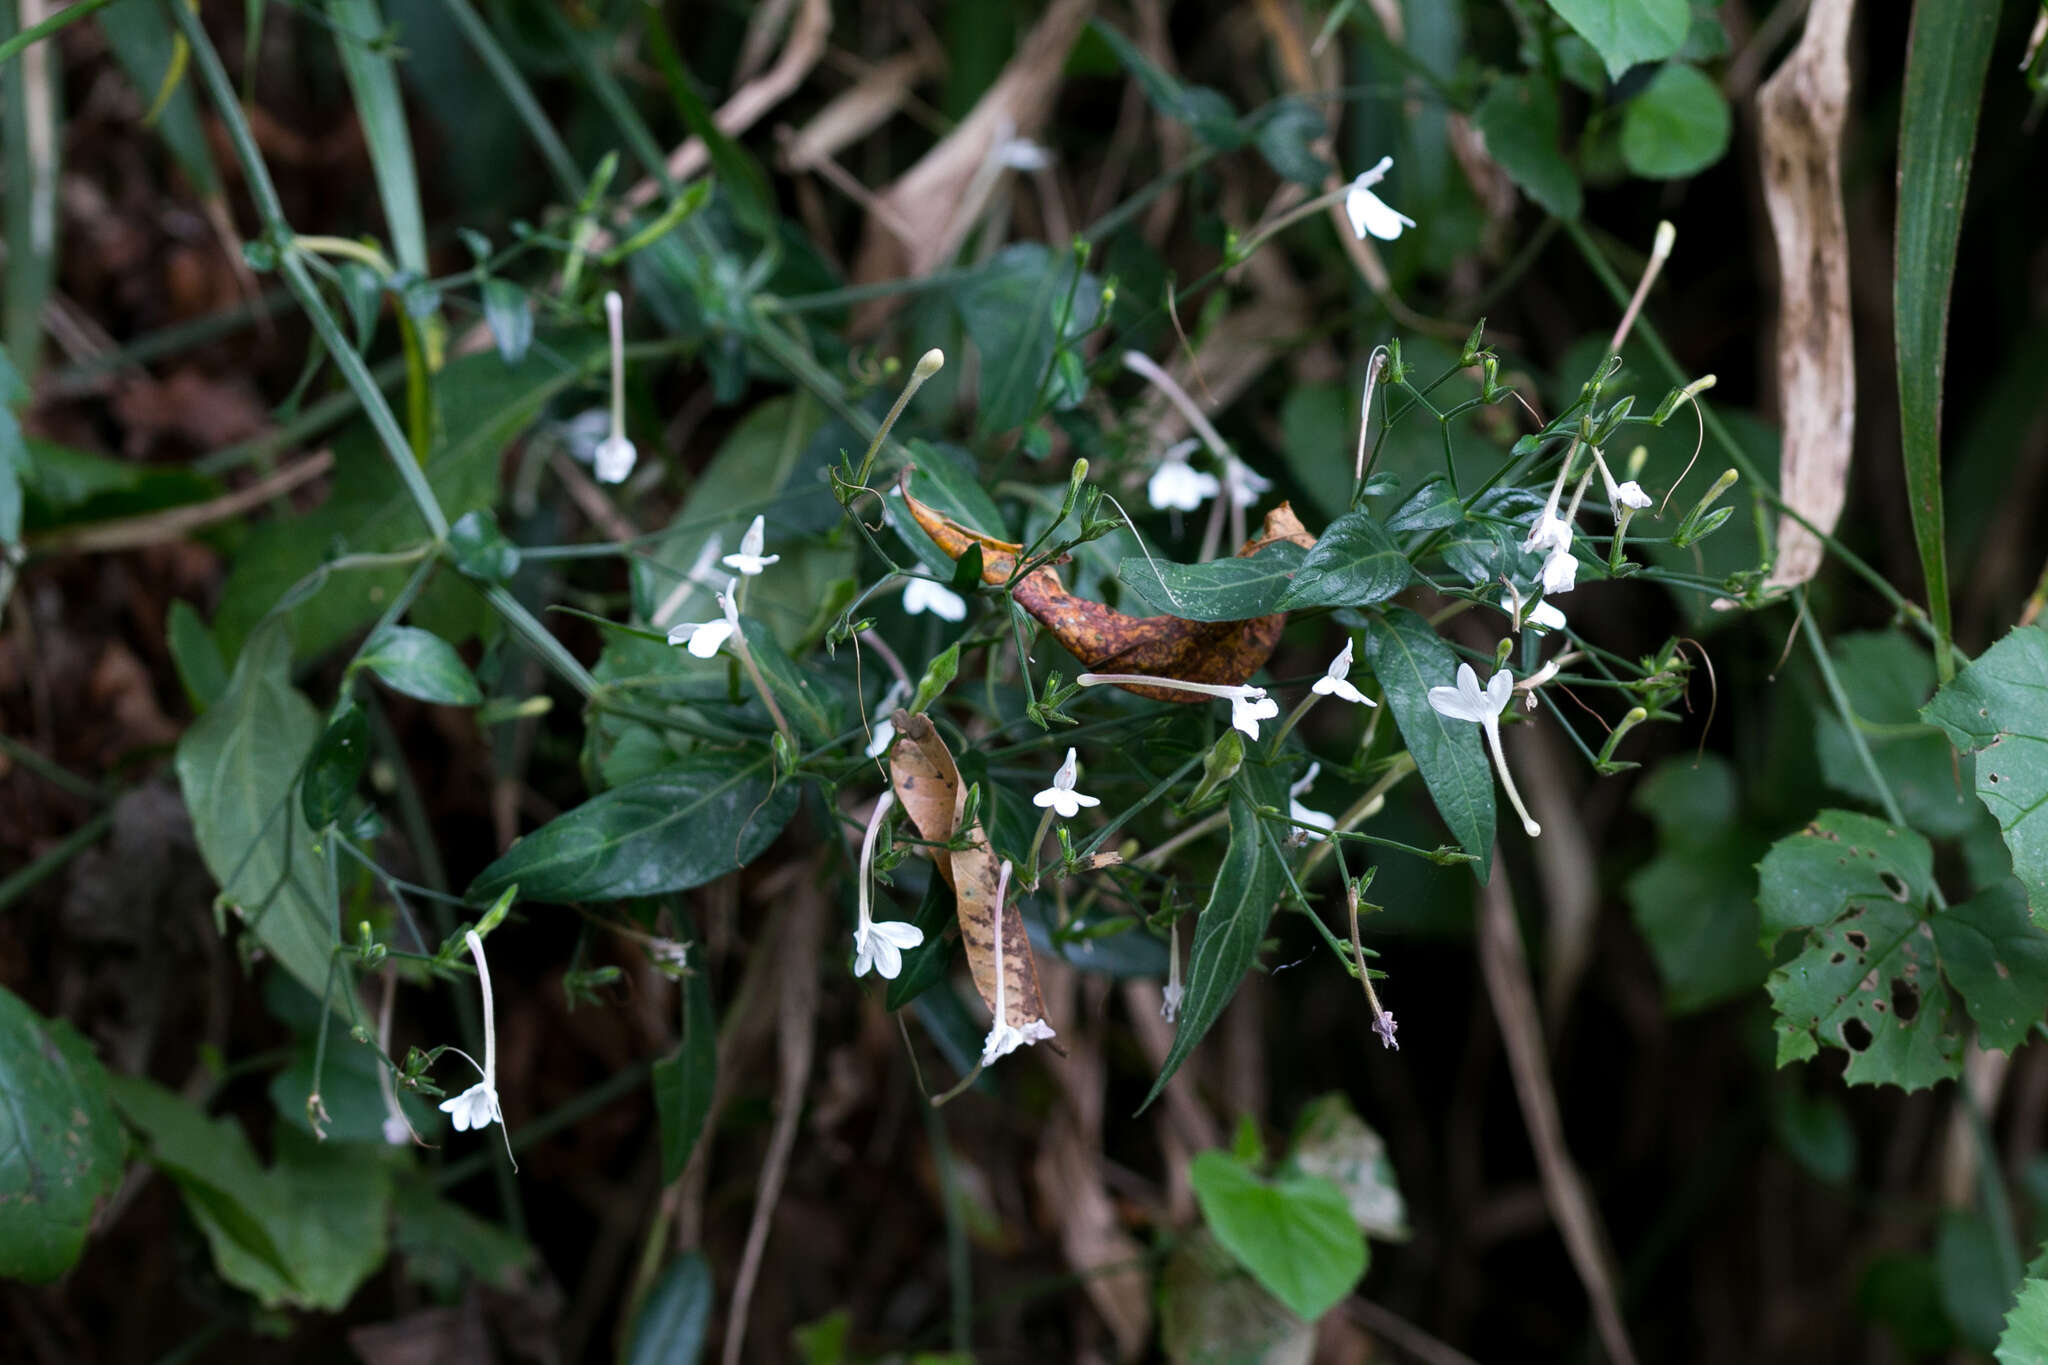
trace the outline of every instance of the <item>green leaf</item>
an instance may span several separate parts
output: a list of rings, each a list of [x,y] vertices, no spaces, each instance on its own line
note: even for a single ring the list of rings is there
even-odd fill
[[[1674,1014],[1690,1013],[1755,989],[1767,976],[1771,961],[1758,947],[1760,924],[1757,908],[1755,864],[1764,851],[1763,840],[1737,821],[1737,784],[1733,766],[1717,754],[1668,759],[1638,786],[1631,802],[1658,824],[1657,854],[1628,878],[1626,892],[1635,922],[1656,961],[1667,1008]]]
[[[533,341],[534,321],[531,304],[526,291],[516,283],[496,277],[488,277],[482,283],[480,292],[486,320],[500,356],[507,365],[518,365],[524,358]]]
[[[1672,62],[1660,69],[1648,86],[1626,104],[1620,142],[1624,161],[1636,175],[1655,179],[1676,179],[1694,175],[1719,161],[1728,148],[1732,119],[1727,101],[1713,81],[1692,66]]]
[[[480,704],[484,697],[470,671],[450,644],[425,629],[395,624],[382,629],[367,642],[352,667],[369,669],[394,690],[429,703],[464,706]]]
[[[318,737],[310,754],[301,783],[301,807],[305,820],[314,829],[323,830],[343,817],[367,762],[369,741],[367,713],[346,699]]]
[[[452,525],[447,545],[450,560],[461,574],[486,584],[505,584],[518,572],[521,561],[520,551],[503,534],[492,511],[486,507],[466,513]]]
[[[0,987],[0,1278],[45,1283],[63,1274],[80,1257],[96,1207],[121,1177],[126,1139],[107,1097],[107,1076],[88,1042],[64,1022],[45,1020],[13,994]]]
[[[1159,1073],[1138,1112],[1149,1106],[1212,1025],[1256,961],[1258,948],[1284,883],[1254,807],[1242,789],[1233,789],[1229,804],[1230,842],[1205,906],[1197,920],[1175,1037]]]
[[[213,636],[190,603],[181,598],[171,602],[166,621],[166,642],[182,686],[195,712],[204,712],[227,688],[228,670]]]
[[[838,695],[834,688],[840,679],[829,673],[799,668],[779,644],[774,633],[750,617],[743,617],[747,647],[784,715],[808,743],[822,745],[835,737],[844,724]]]
[[[1009,538],[1006,520],[986,489],[972,453],[953,444],[915,439],[907,445],[917,469],[912,478],[912,491],[922,500],[968,528],[1004,541]],[[892,500],[887,510],[913,547],[920,546],[936,558],[928,562],[940,578],[948,578],[954,566],[900,506],[900,499]]]
[[[1175,1365],[1277,1365],[1281,1362],[1307,1362],[1311,1357],[1317,1333],[1258,1283],[1210,1233],[1198,1228],[1178,1239],[1159,1282],[1160,1336],[1165,1358]]]
[[[923,931],[924,939],[918,946],[904,951],[904,966],[898,976],[886,984],[885,1007],[892,1011],[903,1008],[945,978],[959,949],[957,929],[949,935],[948,927],[957,925],[954,892],[934,873],[929,879],[918,909],[910,921]]]
[[[480,874],[467,893],[469,900],[483,904],[516,883],[526,899],[545,901],[610,900],[663,894],[697,887],[748,863],[770,844],[795,813],[798,789],[787,781],[770,791],[770,760],[765,754],[746,759],[731,754],[692,754],[664,770],[604,792],[524,837]]]
[[[1385,1240],[1404,1241],[1411,1235],[1403,1197],[1383,1139],[1358,1116],[1343,1093],[1330,1093],[1311,1101],[1297,1121],[1286,1159],[1287,1170],[1328,1179],[1344,1194],[1353,1221],[1366,1233]]]
[[[1327,135],[1329,130],[1322,114],[1308,102],[1296,96],[1285,96],[1267,107],[1257,124],[1256,143],[1262,155],[1277,173],[1313,192],[1319,192],[1331,169],[1328,163],[1313,150],[1313,144]]]
[[[1811,1099],[1796,1093],[1786,1093],[1773,1104],[1771,1115],[1773,1130],[1779,1142],[1798,1163],[1819,1180],[1837,1186],[1846,1186],[1856,1173],[1857,1133],[1840,1101],[1833,1094]]]
[[[1118,579],[1133,597],[1157,611],[1186,620],[1205,622],[1226,622],[1256,618],[1275,613],[1308,553],[1290,541],[1276,541],[1248,557],[1229,557],[1191,565],[1137,556],[1121,560]]]
[[[141,1078],[113,1077],[112,1094],[125,1117],[144,1134],[150,1161],[172,1179],[208,1242],[219,1274],[269,1307],[289,1306],[326,1311],[340,1310],[384,1258],[392,1197],[391,1168],[377,1145],[335,1141],[323,1144],[288,1124],[275,1131],[276,1164],[266,1169],[256,1158],[240,1125],[231,1119],[210,1120],[185,1099]]]
[[[420,277],[429,274],[425,228],[408,125],[394,65],[386,50],[387,25],[376,0],[328,0],[327,12],[365,140],[399,269]]]
[[[981,373],[976,432],[987,437],[1011,431],[1031,423],[1042,411],[1041,393],[1057,347],[1093,328],[1100,310],[1101,281],[1083,272],[1077,283],[1075,253],[1028,242],[1008,246],[954,289],[951,298],[980,357]]]
[[[1117,58],[1136,79],[1155,108],[1167,117],[1190,127],[1204,141],[1222,151],[1242,145],[1244,138],[1234,109],[1224,95],[1212,89],[1186,85],[1153,63],[1142,51],[1119,31],[1098,19],[1091,21],[1091,27],[1114,51]]]
[[[1936,915],[1931,922],[1944,974],[1956,988],[1978,1029],[1983,1046],[2010,1052],[2026,1039],[2034,1023],[2048,1014],[2048,936],[2029,919],[2024,888],[2012,878]]]
[[[672,1261],[659,1275],[635,1317],[625,1358],[627,1365],[693,1365],[700,1358],[712,1310],[714,1289],[710,1268],[701,1253],[689,1252]]]
[[[1366,1244],[1341,1191],[1329,1179],[1311,1175],[1284,1176],[1272,1181],[1262,1180],[1223,1152],[1200,1152],[1190,1166],[1190,1181],[1206,1223],[1213,1234],[1259,1282],[1300,1318],[1313,1322],[1349,1292],[1366,1269]]]
[[[1409,562],[1372,514],[1362,509],[1345,514],[1329,525],[1298,565],[1291,584],[1276,606],[1281,610],[1329,606],[1364,607],[1385,601],[1406,586],[1411,575]]]
[[[1998,1365],[2048,1365],[2048,1280],[2028,1279],[2021,1284],[2017,1300],[2005,1316],[2003,1332],[1998,1339],[1995,1355]]]
[[[2014,629],[1943,687],[1920,714],[1942,728],[1960,751],[1975,755],[1976,796],[1997,820],[2036,922],[2048,928],[2048,628],[2029,626]]]
[[[1548,0],[1552,9],[1596,49],[1612,78],[1617,80],[1637,63],[1665,60],[1679,50],[1690,29],[1690,13],[1685,0]]]
[[[1943,1308],[1963,1339],[1980,1351],[1990,1350],[2000,1338],[2002,1322],[2016,1286],[2006,1279],[1998,1236],[1989,1219],[1974,1210],[1949,1209],[1942,1214],[1935,1247],[1935,1262]],[[2018,1270],[2016,1253],[2011,1269]]]
[[[1560,151],[1560,118],[1555,89],[1550,83],[1534,76],[1513,76],[1497,80],[1473,116],[1475,124],[1484,137],[1488,153],[1530,198],[1552,215],[1568,220],[1577,219],[1582,209],[1582,191],[1572,165]]]
[[[1366,619],[1366,654],[1399,729],[1442,819],[1462,848],[1480,859],[1472,868],[1481,885],[1489,879],[1495,828],[1494,780],[1478,725],[1446,718],[1432,708],[1426,698],[1430,687],[1453,684],[1459,659],[1421,616],[1405,608],[1394,608]]]
[[[683,1037],[676,1052],[653,1063],[652,1086],[660,1125],[663,1184],[673,1183],[683,1172],[706,1123],[716,1078],[716,1018],[708,981],[701,969],[683,979]]]
[[[1804,927],[1804,950],[1770,976],[1767,988],[1777,1010],[1778,1065],[1815,1056],[1822,1044],[1850,1052],[1845,1078],[1851,1083],[1891,1083],[1911,1091],[1959,1074],[1961,1039],[1950,1028],[1951,1012],[1924,906],[1931,889],[1931,848],[1920,836],[1853,813],[1827,810],[1807,829],[1778,842],[1761,866],[1761,908],[1768,936]]]
[[[23,477],[29,467],[29,454],[17,419],[11,411],[0,409],[0,546],[15,547],[21,542],[24,516]]]
[[[1941,474],[1941,409],[1949,302],[1981,101],[2000,8],[1998,0],[1916,0],[1910,33],[1900,122],[1894,300],[1902,447],[1912,521],[1936,637],[1937,667],[1944,680],[1949,676],[1951,627]]]
[[[1921,720],[1920,709],[1935,690],[1935,664],[1925,645],[1899,632],[1866,632],[1837,636],[1828,647],[1863,741],[1909,824],[1934,838],[1961,838],[1988,820],[1983,807],[1969,796],[1975,764],[1965,757],[1960,770],[1947,738],[1934,726]],[[1879,807],[1882,798],[1844,721],[1830,709],[1815,716],[1814,734],[1821,775],[1830,786]]]
[[[289,682],[290,644],[282,625],[274,622],[251,636],[223,694],[180,739],[174,764],[202,857],[221,888],[221,896],[280,964],[319,999],[327,992],[330,949],[337,943],[337,910],[328,900],[326,870],[292,790],[299,764],[322,728],[313,707]]]
[[[535,1251],[525,1240],[439,1196],[427,1178],[401,1175],[394,1199],[394,1245],[405,1261],[408,1277],[422,1280],[454,1299],[469,1287],[462,1282],[465,1275],[501,1290],[515,1290],[520,1270],[534,1263]]]

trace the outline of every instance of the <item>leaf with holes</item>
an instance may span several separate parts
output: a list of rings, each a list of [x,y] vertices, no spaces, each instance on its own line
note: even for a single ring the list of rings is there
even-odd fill
[[[1920,836],[1850,812],[1828,811],[1806,829],[1779,842],[1760,864],[1760,902],[1769,946],[1786,929],[1804,930],[1804,947],[1798,956],[1772,973],[1767,986],[1777,1012],[1778,1065],[1814,1057],[1824,1044],[1851,1053],[1845,1076],[1850,1083],[1890,1083],[1912,1091],[1959,1074],[1962,1038],[1951,1028],[1952,1014],[1940,973],[1934,930],[1924,911],[1932,886],[1931,849]]]
[[[2048,1013],[2048,937],[2029,920],[2024,889],[2013,878],[1933,917],[1932,925],[1943,972],[1960,993],[1986,1047],[2010,1052],[2026,1039],[2034,1023]]]
[[[1998,821],[2036,923],[2048,929],[2048,629],[2033,626],[2016,628],[1957,675],[1920,713],[1943,730],[1960,751],[1976,754],[1976,796]]]

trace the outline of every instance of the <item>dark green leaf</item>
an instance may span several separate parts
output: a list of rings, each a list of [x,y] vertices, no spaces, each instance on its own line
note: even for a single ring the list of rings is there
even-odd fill
[[[328,901],[326,872],[291,786],[321,727],[315,710],[289,683],[289,641],[281,624],[273,623],[251,637],[222,696],[184,733],[174,763],[204,862],[221,887],[221,894],[278,962],[318,998],[328,989],[329,950],[337,943],[336,908]]]
[[[1435,477],[1410,494],[1386,520],[1386,529],[1390,532],[1410,532],[1443,529],[1454,525],[1464,517],[1463,504],[1453,491],[1447,479]]]
[[[1190,127],[1204,141],[1222,151],[1242,145],[1245,136],[1238,126],[1236,113],[1225,96],[1210,88],[1187,86],[1149,60],[1139,48],[1117,30],[1098,19],[1090,22],[1093,30],[1103,38],[1134,77],[1158,112]]]
[[[1997,1234],[1989,1219],[1974,1210],[1951,1209],[1943,1213],[1936,1239],[1935,1262],[1944,1310],[1964,1340],[1981,1351],[1988,1351],[1999,1341],[2004,1318],[2017,1286],[2006,1281]]]
[[[534,1249],[523,1239],[439,1196],[427,1178],[401,1175],[394,1201],[394,1246],[404,1259],[408,1276],[459,1295],[464,1289],[463,1276],[470,1276],[486,1285],[505,1290],[515,1289],[520,1271],[535,1261]]]
[[[1894,300],[1902,447],[1912,520],[1937,641],[1939,670],[1947,677],[1950,616],[1941,473],[1941,409],[1949,302],[1983,89],[2000,10],[1999,0],[1916,0],[1910,33],[1900,122]]]
[[[1936,838],[1961,838],[1988,816],[1969,794],[1975,764],[1965,757],[1960,767],[1946,737],[1934,726],[1921,721],[1919,711],[1935,689],[1935,664],[1925,645],[1896,631],[1843,634],[1829,642],[1829,650],[1864,743],[1909,824]],[[1844,721],[1830,710],[1816,716],[1814,733],[1821,774],[1830,786],[1879,807],[1882,798]]]
[[[1319,192],[1332,168],[1313,149],[1313,143],[1327,136],[1329,130],[1323,116],[1316,108],[1298,97],[1287,96],[1270,105],[1257,125],[1256,138],[1260,152],[1277,173],[1313,192]]]
[[[509,365],[517,365],[523,360],[533,340],[534,324],[532,308],[526,291],[514,282],[491,276],[482,282],[481,295],[485,316],[501,358]]]
[[[1811,1099],[1796,1093],[1786,1093],[1772,1107],[1772,1125],[1779,1142],[1796,1161],[1819,1180],[1835,1186],[1846,1186],[1855,1173],[1857,1146],[1856,1131],[1840,1101],[1833,1094]]]
[[[911,921],[924,933],[924,939],[917,947],[903,951],[904,969],[886,985],[885,1006],[892,1011],[903,1008],[945,977],[958,951],[959,941],[957,931],[948,934],[948,929],[957,925],[954,891],[935,873],[930,876],[918,909]]]
[[[701,1254],[690,1251],[667,1265],[653,1284],[635,1319],[625,1357],[626,1365],[695,1365],[701,1354],[713,1306],[714,1287],[709,1266]]]
[[[1551,8],[1598,51],[1611,77],[1618,80],[1630,67],[1641,62],[1660,61],[1676,53],[1689,33],[1690,15],[1686,0],[1549,0]]]
[[[484,698],[472,674],[451,645],[429,632],[415,627],[397,625],[384,627],[366,643],[354,666],[369,669],[392,689],[425,702],[464,706],[479,704]]]
[[[1932,892],[1932,848],[1923,837],[1862,814],[1832,810],[1823,812],[1806,828],[1777,842],[1759,865],[1761,913],[1766,948],[1788,931],[1828,923],[1843,913],[1846,904],[1866,899],[1886,900],[1918,907]]]
[[[492,511],[486,507],[466,513],[452,526],[448,542],[448,551],[452,562],[461,574],[487,584],[504,584],[518,572],[521,560],[520,551],[503,534]]]
[[[676,1053],[655,1061],[652,1071],[653,1092],[660,1124],[663,1184],[671,1184],[683,1173],[708,1117],[716,1076],[717,1020],[707,979],[701,969],[683,979],[683,1037]]]
[[[1276,541],[1249,557],[1229,557],[1191,565],[1144,557],[1126,557],[1120,564],[1119,581],[1139,601],[1162,613],[1190,621],[1221,622],[1251,619],[1275,613],[1308,553],[1290,541]]]
[[[1653,179],[1675,179],[1694,175],[1719,161],[1728,147],[1732,119],[1727,101],[1713,81],[1693,67],[1673,62],[1661,68],[1647,87],[1626,104],[1620,141],[1624,160],[1635,174]]]
[[[1256,1279],[1301,1318],[1312,1322],[1351,1291],[1366,1267],[1366,1244],[1341,1191],[1326,1177],[1307,1175],[1284,1176],[1271,1182],[1263,1180],[1223,1152],[1200,1152],[1190,1167],[1190,1182],[1210,1231]]]
[[[308,759],[301,786],[301,807],[308,825],[320,831],[340,819],[354,793],[368,758],[369,731],[366,712],[346,700],[319,736]]]
[[[395,67],[382,40],[387,27],[376,0],[327,0],[327,12],[363,133],[399,269],[424,276],[428,271],[425,228],[408,126]]]
[[[796,811],[797,787],[787,782],[769,791],[770,758],[707,753],[688,756],[673,766],[599,795],[527,835],[488,867],[469,888],[468,899],[484,904],[515,883],[527,899],[543,901],[608,900],[661,894],[700,886],[751,861],[774,840]]]
[[[835,738],[844,723],[835,675],[800,668],[784,651],[772,631],[749,618],[744,618],[747,646],[781,710],[806,742],[819,746]]]
[[[1758,946],[1760,924],[1756,903],[1756,861],[1763,852],[1763,840],[1737,822],[1737,786],[1732,766],[1717,754],[1669,759],[1638,787],[1632,802],[1658,823],[1658,853],[1627,879],[1626,892],[1636,924],[1650,948],[1662,980],[1667,1008],[1676,1014],[1691,1012],[1755,989],[1767,975],[1771,962]]]
[[[911,481],[912,490],[920,499],[970,529],[1003,541],[1009,538],[1008,526],[998,506],[987,492],[972,453],[949,443],[914,440],[907,443],[917,470]],[[891,502],[890,513],[906,519],[900,523],[907,539],[914,538],[936,557],[937,575],[946,578],[952,566],[921,529],[902,512],[899,499]]]
[[[1985,1047],[2010,1052],[2026,1039],[2034,1024],[2048,1014],[2048,936],[2029,919],[2024,888],[2010,878],[1963,903],[1936,914],[1931,921],[1943,972],[1959,992]]]
[[[0,988],[0,1278],[46,1283],[64,1273],[79,1258],[96,1208],[120,1178],[126,1140],[107,1097],[107,1076],[89,1044],[64,1022],[44,1020],[13,994]]]
[[[1027,242],[1008,246],[956,287],[951,297],[980,356],[981,370],[977,432],[995,436],[1024,426],[1039,416],[1045,405],[1042,392],[1057,346],[1092,329],[1100,309],[1101,281],[1085,273],[1075,282],[1076,261],[1073,252]],[[1073,314],[1061,323],[1071,293]]]
[[[2024,885],[2036,922],[2048,928],[2048,628],[2029,626],[2015,629],[1991,647],[1941,689],[1920,714],[1942,728],[1960,751],[1976,754],[1976,796],[1997,820],[2012,858],[2013,871]]]
[[[1371,513],[1363,509],[1347,513],[1330,524],[1301,561],[1291,584],[1277,605],[1280,610],[1332,606],[1364,607],[1384,602],[1408,584],[1411,571],[1406,558]]]
[[[1431,687],[1454,685],[1459,659],[1422,617],[1405,608],[1392,608],[1379,617],[1367,617],[1366,654],[1404,740],[1445,824],[1463,849],[1480,859],[1472,868],[1482,885],[1489,878],[1495,826],[1494,780],[1478,725],[1445,717],[1431,707],[1426,696]]]
[[[182,686],[195,712],[202,712],[212,705],[225,690],[228,682],[227,668],[212,635],[189,602],[181,598],[171,602],[166,621],[166,641]]]
[[[0,407],[0,546],[17,547],[21,541],[24,509],[23,478],[29,466],[29,456],[18,421],[11,411]]]
[[[1537,76],[1511,76],[1496,82],[1473,116],[1489,154],[1529,197],[1552,215],[1569,220],[1580,216],[1583,193],[1570,163],[1559,150],[1560,119],[1555,89]]]
[[[1154,1100],[1221,1013],[1256,960],[1258,947],[1284,884],[1281,868],[1275,861],[1253,805],[1242,790],[1233,790],[1229,805],[1230,844],[1197,922],[1174,1041],[1139,1112]]]

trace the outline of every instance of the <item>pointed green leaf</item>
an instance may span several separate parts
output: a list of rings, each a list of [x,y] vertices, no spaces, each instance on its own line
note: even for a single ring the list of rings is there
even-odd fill
[[[1677,53],[1689,32],[1691,16],[1686,0],[1550,0],[1550,7],[1598,51],[1611,78],[1618,80],[1633,66],[1643,62],[1660,61]]]
[[[401,625],[385,627],[366,643],[354,666],[369,669],[394,690],[426,702],[460,706],[477,705],[484,699],[473,675],[450,644],[425,629]]]
[[[1277,605],[1280,610],[1329,606],[1364,607],[1384,602],[1407,585],[1411,574],[1409,562],[1371,513],[1362,509],[1345,514],[1332,522],[1302,559],[1291,584]]]
[[[1077,281],[1075,253],[1029,242],[1008,246],[956,287],[950,296],[980,357],[981,371],[977,432],[992,436],[1025,426],[1051,404],[1046,379],[1056,351],[1064,341],[1090,331],[1101,309],[1101,280],[1084,272]]]
[[[669,1264],[654,1282],[634,1321],[625,1358],[627,1365],[694,1365],[701,1355],[713,1306],[714,1287],[709,1265],[701,1254],[689,1251]]]
[[[1249,557],[1231,557],[1190,565],[1139,556],[1122,559],[1118,579],[1129,593],[1157,612],[1191,621],[1218,622],[1246,620],[1274,613],[1292,584],[1294,573],[1301,567],[1308,552],[1290,541],[1276,541]]]
[[[328,0],[327,12],[365,140],[398,267],[421,278],[429,273],[425,230],[411,140],[396,71],[385,44],[387,25],[376,0]]]
[[[1997,820],[2012,858],[2013,870],[2023,884],[2036,922],[2048,928],[2048,628],[2029,626],[2014,629],[1944,686],[1920,714],[1942,728],[1960,751],[1976,755],[1975,777],[1977,797]]]
[[[1459,659],[1421,616],[1405,608],[1392,608],[1380,616],[1367,616],[1366,654],[1404,740],[1444,822],[1461,847],[1479,859],[1472,869],[1482,885],[1489,879],[1495,829],[1494,779],[1478,725],[1445,717],[1430,707],[1427,696],[1430,687],[1454,685]]]
[[[81,1254],[97,1206],[119,1179],[127,1141],[106,1095],[107,1077],[90,1044],[64,1022],[43,1019],[16,996],[0,988],[0,1278],[44,1283],[65,1273]]]
[[[701,1134],[709,1112],[716,1076],[717,1020],[708,980],[701,968],[683,979],[683,1037],[675,1054],[655,1061],[652,1070],[653,1090],[660,1127],[663,1183],[670,1184],[682,1174]]]
[[[1484,137],[1487,151],[1521,190],[1546,211],[1562,219],[1577,219],[1582,209],[1582,191],[1572,166],[1560,150],[1560,117],[1554,86],[1537,76],[1514,76],[1497,80],[1473,116],[1475,124]]]
[[[1257,1280],[1302,1320],[1313,1322],[1349,1292],[1366,1269],[1366,1243],[1341,1190],[1324,1176],[1300,1174],[1265,1181],[1222,1151],[1202,1151],[1191,1164],[1190,1181],[1210,1231]]]

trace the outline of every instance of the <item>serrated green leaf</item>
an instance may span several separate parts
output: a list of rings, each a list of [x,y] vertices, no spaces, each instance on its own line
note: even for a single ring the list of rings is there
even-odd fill
[[[1617,80],[1637,63],[1663,60],[1678,52],[1690,28],[1690,13],[1685,0],[1549,0],[1550,7],[1596,49],[1612,78]]]
[[[682,1174],[699,1139],[709,1113],[716,1077],[716,1017],[708,980],[701,968],[683,980],[683,1037],[675,1053],[657,1060],[652,1067],[652,1086],[660,1128],[663,1184],[671,1184]]]
[[[795,812],[799,791],[788,781],[770,791],[770,758],[707,753],[689,755],[667,769],[604,792],[529,834],[484,870],[469,889],[468,899],[483,904],[516,883],[526,899],[541,901],[609,900],[662,894],[700,886],[751,861],[774,840]]]
[[[1408,560],[1371,512],[1362,509],[1345,514],[1329,525],[1301,561],[1288,588],[1277,605],[1280,610],[1330,606],[1365,607],[1384,602],[1406,586],[1412,574]]]
[[[1474,123],[1485,139],[1487,152],[1530,198],[1551,214],[1570,221],[1579,217],[1583,202],[1579,179],[1559,147],[1560,118],[1555,89],[1546,81],[1537,76],[1511,76],[1496,82],[1473,115]]]
[[[1222,1151],[1202,1151],[1190,1165],[1190,1181],[1208,1227],[1218,1240],[1263,1286],[1302,1319],[1313,1322],[1349,1292],[1366,1269],[1366,1244],[1341,1190],[1322,1176],[1296,1175],[1265,1181]]]
[[[1196,925],[1174,1041],[1139,1111],[1148,1107],[1217,1019],[1256,960],[1258,947],[1284,884],[1255,810],[1243,790],[1233,790],[1229,804],[1230,844]]]
[[[1489,879],[1495,827],[1494,780],[1478,725],[1446,718],[1429,705],[1427,694],[1432,686],[1453,685],[1459,659],[1422,617],[1405,608],[1392,608],[1380,616],[1367,616],[1366,655],[1406,744],[1442,819],[1462,848],[1480,859],[1472,868],[1481,885]]]
[[[394,690],[429,703],[463,706],[480,704],[484,697],[472,674],[451,645],[430,632],[415,627],[397,625],[385,627],[367,641],[354,666],[368,669]]]
[[[1920,714],[1943,729],[1959,750],[1976,755],[1976,796],[1997,820],[2036,921],[2048,928],[2048,628],[2018,627],[1980,656],[1938,692]]]
[[[2024,888],[2010,878],[1963,903],[1934,915],[1932,923],[1943,972],[1957,989],[1977,1026],[1984,1046],[2010,1052],[2026,1039],[2035,1023],[2048,1014],[2048,936],[2029,919]]]
[[[1938,976],[1931,929],[1916,908],[1888,899],[1854,902],[1836,922],[1806,931],[1806,950],[1771,976],[1767,986],[1777,1012],[1778,1065],[1815,1056],[1820,1046],[1838,1047],[1851,1054],[1844,1078],[1851,1084],[1892,1083],[1910,1092],[1956,1076],[1960,1071],[1961,1038],[1949,1029],[1951,1012]]]
[[[1888,900],[1918,908],[1933,891],[1931,846],[1920,835],[1855,812],[1823,810],[1808,827],[1775,843],[1759,866],[1764,945],[1768,950],[1786,931],[1828,923],[1842,914],[1847,905],[1858,900]]]
[[[1676,179],[1694,175],[1719,161],[1727,149],[1732,123],[1729,105],[1716,83],[1693,67],[1672,62],[1660,69],[1647,87],[1628,102],[1624,111],[1620,143],[1624,161],[1636,175],[1656,179]]]
[[[2048,1365],[2048,1281],[2029,1278],[2022,1283],[2017,1299],[2005,1316],[2003,1331],[1999,1337],[1995,1353],[1997,1365]]]
[[[1225,622],[1251,619],[1275,613],[1308,553],[1291,541],[1275,541],[1248,558],[1235,556],[1189,565],[1139,556],[1122,559],[1118,579],[1129,593],[1153,610],[1186,620],[1205,622]]]
[[[330,950],[337,941],[337,908],[328,900],[326,872],[291,786],[321,727],[316,711],[289,682],[290,644],[282,625],[273,621],[250,638],[222,696],[187,731],[178,745],[175,767],[202,857],[221,888],[221,895],[280,964],[319,999],[328,987]]]
[[[13,994],[0,987],[0,1278],[45,1283],[66,1272],[82,1252],[96,1207],[119,1180],[127,1141],[107,1097],[107,1076],[90,1045],[65,1022],[45,1020]]]

